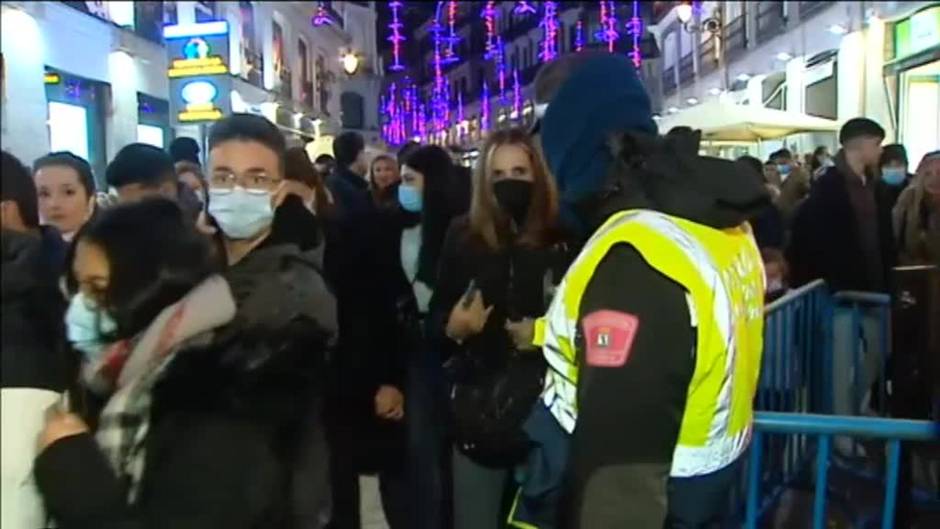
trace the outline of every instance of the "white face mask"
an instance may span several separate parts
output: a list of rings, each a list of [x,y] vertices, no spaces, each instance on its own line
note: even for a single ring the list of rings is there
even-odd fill
[[[274,211],[272,204],[272,193],[268,191],[250,191],[237,185],[234,189],[228,190],[208,189],[210,198],[208,211],[218,224],[224,234],[230,239],[238,240],[251,239],[269,227],[273,221]]]

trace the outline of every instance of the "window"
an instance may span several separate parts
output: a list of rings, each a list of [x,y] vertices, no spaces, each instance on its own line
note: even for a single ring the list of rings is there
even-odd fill
[[[137,127],[137,141],[143,143],[155,146],[159,148],[164,148],[164,130],[160,127],[151,125],[139,124]]]
[[[728,1],[723,3],[725,14],[724,19],[728,22],[733,21],[740,17],[744,14],[744,7],[742,1]]]
[[[50,151],[68,151],[88,161],[89,157],[88,127],[87,112],[84,107],[51,100],[48,104],[49,115]]]

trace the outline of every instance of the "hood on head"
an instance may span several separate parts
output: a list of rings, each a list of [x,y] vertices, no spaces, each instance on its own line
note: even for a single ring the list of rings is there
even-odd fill
[[[607,173],[614,160],[607,147],[608,138],[613,132],[638,131],[656,134],[657,128],[653,121],[650,101],[632,63],[627,57],[616,54],[602,54],[581,64],[559,90],[548,107],[541,125],[541,140],[545,158],[557,182],[562,202],[575,203],[600,190],[604,184]]]

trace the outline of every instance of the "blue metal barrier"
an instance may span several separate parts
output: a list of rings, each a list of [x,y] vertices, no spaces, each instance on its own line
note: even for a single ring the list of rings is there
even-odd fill
[[[775,501],[776,495],[765,496],[762,503],[762,490],[766,485],[762,465],[767,434],[783,434],[791,436],[810,436],[816,439],[815,492],[813,507],[813,529],[823,529],[826,525],[826,499],[828,470],[830,466],[832,441],[835,435],[887,440],[887,460],[884,499],[881,528],[892,529],[894,522],[897,492],[901,441],[940,441],[940,425],[925,421],[788,413],[763,412],[756,414],[748,474],[748,485],[745,525],[748,529],[756,529],[760,518]]]
[[[764,343],[761,373],[756,400],[756,409],[764,411],[797,412],[828,412],[832,407],[827,388],[831,388],[832,373],[827,359],[831,358],[832,334],[832,308],[831,297],[823,280],[818,280],[789,293],[765,308]]]

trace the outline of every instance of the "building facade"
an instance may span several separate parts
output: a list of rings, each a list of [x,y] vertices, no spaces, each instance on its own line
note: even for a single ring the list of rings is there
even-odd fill
[[[374,2],[193,2],[45,2],[3,1],[2,6],[2,147],[28,162],[52,150],[70,150],[90,161],[99,176],[121,146],[140,140],[162,146],[178,136],[190,136],[204,142],[206,124],[182,124],[171,114],[168,52],[163,37],[163,27],[225,20],[229,38],[227,69],[231,78],[229,97],[232,111],[258,113],[273,121],[290,140],[312,142],[314,149],[328,150],[332,136],[345,128],[361,131],[369,141],[379,142],[377,106],[381,69],[377,67]],[[360,64],[351,75],[344,70],[343,56],[354,55]],[[325,15],[324,23],[313,23],[318,15]]]
[[[765,107],[841,121],[864,115],[881,123],[887,132],[886,142],[898,141],[907,145],[914,165],[922,154],[940,145],[940,3],[930,2],[723,1],[694,3],[690,22],[681,22],[679,2],[662,12],[650,29],[663,53],[648,81],[659,112],[681,116],[685,108],[718,100]],[[800,134],[783,141],[766,142],[757,154],[765,155],[785,144],[804,153],[821,144],[836,148],[835,134]]]

